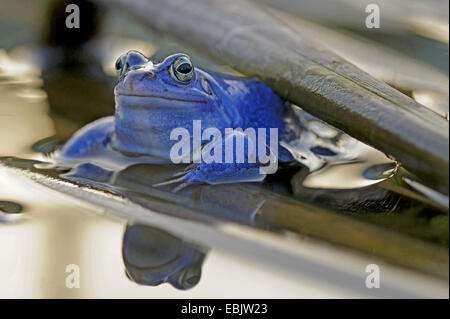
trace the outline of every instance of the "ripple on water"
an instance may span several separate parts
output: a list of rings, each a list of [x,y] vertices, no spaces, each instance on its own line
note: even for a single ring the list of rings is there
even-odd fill
[[[0,224],[5,223],[10,223],[16,220],[20,215],[17,215],[23,212],[23,206],[20,204],[14,202],[8,201],[0,201]]]
[[[8,201],[0,201],[0,213],[7,214],[17,214],[22,212],[23,210],[23,206],[17,203]]]

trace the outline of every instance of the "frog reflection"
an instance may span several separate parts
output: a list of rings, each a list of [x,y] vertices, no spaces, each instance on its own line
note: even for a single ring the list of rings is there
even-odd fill
[[[0,157],[0,165],[30,172],[55,180],[69,180],[74,183],[98,190],[110,192],[152,211],[193,221],[200,221],[207,224],[216,224],[222,221],[233,222],[277,232],[287,230],[301,234],[308,233],[308,225],[313,226],[317,221],[316,214],[320,212],[320,227],[326,227],[327,231],[318,230],[317,228],[309,229],[311,236],[322,236],[326,233],[327,239],[341,237],[340,225],[334,223],[335,209],[342,213],[349,213],[354,218],[358,218],[424,240],[448,244],[448,215],[439,211],[429,200],[407,190],[402,184],[402,170],[383,181],[362,188],[335,190],[302,187],[302,176],[293,168],[273,175],[261,186],[252,183],[244,184],[224,184],[211,187],[207,185],[185,189],[178,193],[171,192],[170,187],[152,188],[154,182],[171,175],[178,169],[176,165],[134,165],[119,172],[112,172],[91,164],[78,165],[69,170],[62,170],[43,162],[7,157]],[[362,236],[372,236],[356,228],[351,230]],[[377,174],[370,173],[366,170],[363,176],[377,178]],[[383,175],[386,171],[386,167],[377,167]],[[366,249],[374,252],[368,240]],[[348,237],[347,244],[353,247],[353,241]],[[80,192],[90,193],[81,187]],[[293,201],[292,194],[298,199]],[[351,224],[351,219],[345,219]]]
[[[112,191],[153,210],[184,218],[195,220],[210,221],[210,219],[231,221],[254,227],[274,230],[287,229],[302,232],[302,228],[293,230],[292,219],[296,219],[310,209],[309,203],[363,220],[367,220],[398,231],[439,242],[448,242],[448,228],[444,231],[434,230],[431,221],[438,213],[419,198],[415,200],[396,191],[402,187],[401,174],[383,180],[379,175],[380,182],[365,187],[348,189],[319,189],[309,188],[302,185],[303,177],[309,173],[305,170],[299,171],[294,167],[271,176],[261,187],[254,184],[227,184],[211,186],[203,185],[193,188],[188,188],[178,193],[172,193],[169,185],[164,188],[152,188],[152,183],[171,175],[178,169],[176,165],[135,165],[116,173],[90,164],[82,164],[59,176],[79,183]],[[291,200],[294,195],[296,209],[290,212],[283,211],[278,204]],[[418,206],[417,212],[411,215],[409,208],[413,205]],[[424,218],[414,218],[418,214]]]
[[[174,287],[178,289],[184,290],[192,288],[197,285],[201,277],[201,268],[207,252],[205,248],[192,244],[174,236],[167,232],[150,226],[140,225],[128,225],[124,234],[122,251],[124,263],[126,268],[126,273],[130,280],[142,285],[156,286],[165,283],[169,283]]]

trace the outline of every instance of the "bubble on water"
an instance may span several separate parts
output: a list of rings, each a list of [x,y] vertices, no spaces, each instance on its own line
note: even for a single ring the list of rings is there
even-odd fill
[[[0,213],[12,214],[16,214],[21,213],[23,209],[22,205],[19,204],[14,202],[6,201],[0,201]]]
[[[33,164],[34,168],[39,169],[46,170],[50,169],[54,169],[58,167],[57,166],[55,163],[47,162],[40,162],[42,163],[37,163]]]
[[[397,167],[396,163],[383,163],[385,164],[380,164],[372,166],[368,168],[363,172],[363,176],[368,179],[373,180],[377,180],[384,179],[388,178],[394,174],[396,173]]]
[[[0,201],[0,224],[4,223],[8,224],[18,220],[16,219],[19,218],[20,220],[20,215],[17,214],[20,214],[23,210],[23,206],[17,203],[9,201]]]

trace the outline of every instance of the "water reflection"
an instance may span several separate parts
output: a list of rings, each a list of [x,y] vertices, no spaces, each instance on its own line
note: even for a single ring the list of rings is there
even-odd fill
[[[206,254],[206,248],[190,243],[178,238],[163,230],[144,225],[127,225],[123,238],[122,254],[128,277],[133,281],[142,285],[156,286],[165,283],[170,283],[173,287],[183,290],[192,288],[200,282],[202,265]]]
[[[89,198],[91,190],[115,194],[152,212],[156,212],[186,220],[206,223],[212,227],[219,227],[222,223],[233,222],[282,234],[287,232],[302,236],[307,235],[376,255],[395,263],[445,276],[448,270],[448,250],[432,245],[432,243],[448,246],[448,217],[415,193],[403,193],[401,173],[367,188],[326,190],[322,189],[305,189],[292,197],[292,190],[297,189],[288,183],[302,171],[288,169],[274,175],[263,184],[255,183],[212,185],[200,185],[184,189],[174,194],[169,187],[156,188],[151,186],[157,181],[172,175],[179,170],[179,165],[135,165],[119,172],[112,172],[95,165],[86,163],[64,171],[42,162],[7,157],[0,159],[1,164],[35,174],[48,186],[62,191],[59,180],[74,183],[77,192],[84,192],[83,198]],[[388,242],[390,249],[385,249]]]
[[[7,214],[17,214],[21,212],[22,212],[23,208],[22,205],[19,204],[14,202],[6,201],[0,201],[0,212]]]
[[[150,202],[154,205],[160,201],[163,205],[151,207],[171,211],[178,215],[185,213],[179,209],[179,205],[183,205],[201,213],[205,217],[230,221],[256,226],[266,226],[263,220],[257,219],[256,213],[266,200],[265,190],[257,185],[245,184],[227,184],[214,186],[208,185],[200,185],[184,189],[178,193],[174,193],[170,185],[163,187],[153,187],[152,185],[163,179],[167,179],[180,170],[180,165],[170,164],[161,165],[141,164],[131,166],[118,172],[105,169],[90,163],[79,164],[72,168],[61,172],[58,167],[50,166],[45,167],[34,163],[33,168],[44,168],[44,171],[54,172],[58,177],[84,185],[88,185],[108,191],[120,194],[134,200]]]
[[[23,206],[20,204],[15,202],[9,201],[1,201],[0,199],[0,224],[3,223],[11,223],[16,221],[20,218],[19,214],[23,211]]]

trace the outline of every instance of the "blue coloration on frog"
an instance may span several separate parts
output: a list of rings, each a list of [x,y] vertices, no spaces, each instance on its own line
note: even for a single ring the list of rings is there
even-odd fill
[[[201,120],[202,129],[214,127],[222,131],[226,128],[255,128],[268,128],[277,128],[279,141],[286,142],[298,140],[307,129],[304,123],[290,106],[261,81],[205,72],[193,66],[189,57],[183,54],[170,55],[160,63],[154,63],[136,51],[131,51],[117,59],[116,68],[120,78],[114,90],[116,105],[115,115],[100,119],[83,127],[63,146],[56,158],[62,162],[73,162],[103,158],[116,163],[122,168],[137,163],[170,163],[170,149],[177,141],[170,140],[170,134],[173,129],[180,127],[192,132],[193,120]],[[261,164],[257,159],[255,163],[214,163],[208,164],[203,162],[192,164],[177,177],[167,183],[180,182],[178,189],[194,183],[206,183],[213,184],[244,181],[259,181],[265,178],[258,169]],[[296,161],[304,157],[283,146],[278,147],[278,159],[279,163]]]

